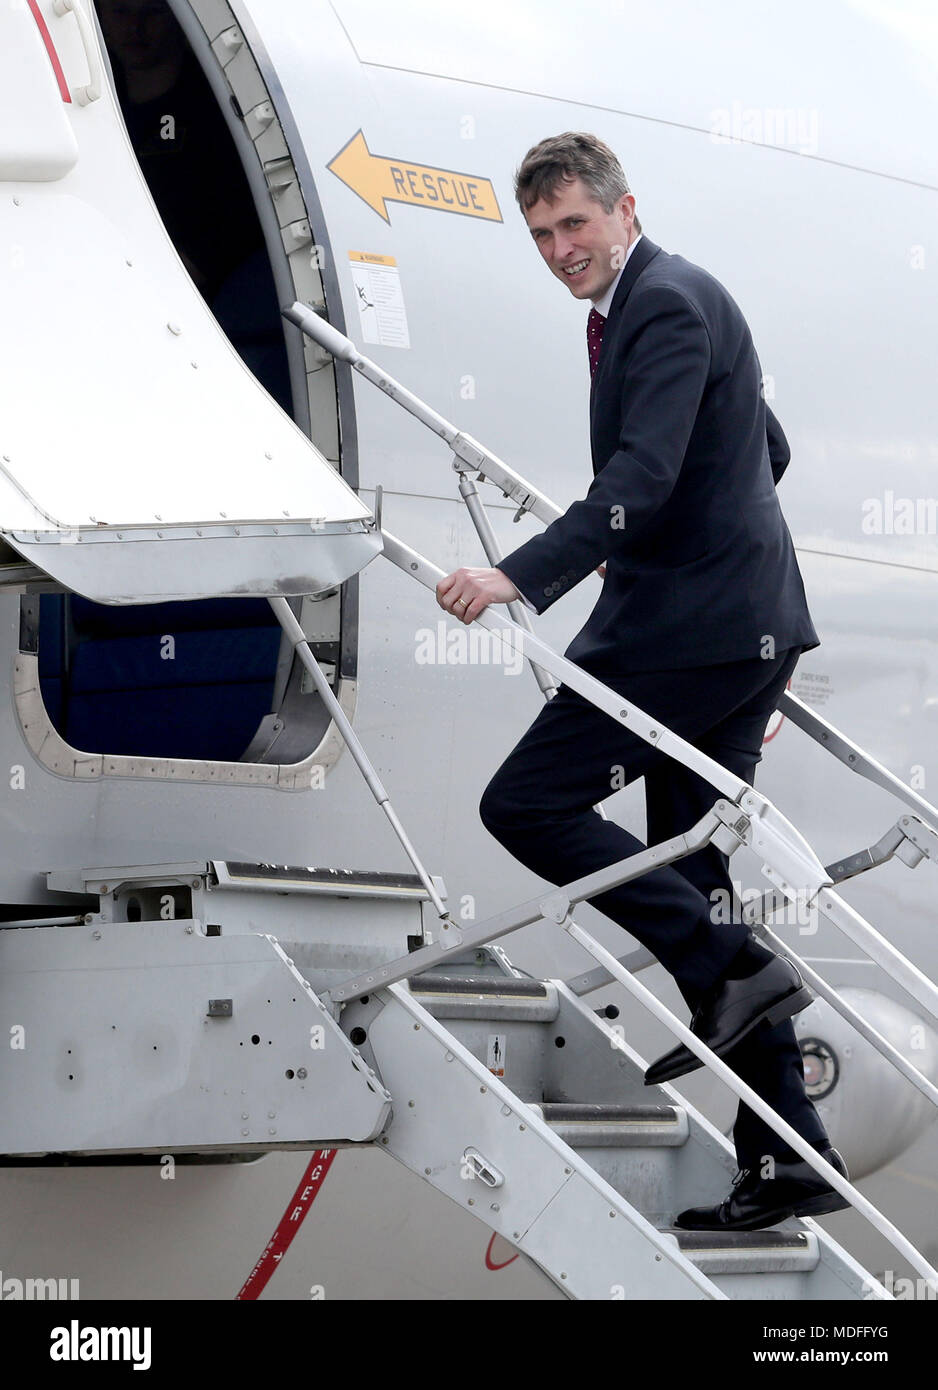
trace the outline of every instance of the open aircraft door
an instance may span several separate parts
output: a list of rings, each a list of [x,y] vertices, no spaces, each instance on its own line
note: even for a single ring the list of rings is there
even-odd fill
[[[371,511],[251,374],[213,318],[164,229],[135,158],[108,81],[99,39],[79,0],[31,0],[21,7],[6,7],[0,22],[0,192],[7,261],[3,277],[3,331],[0,346],[0,575],[8,588],[44,577],[99,603],[122,604],[228,596],[310,595],[340,583],[366,565],[383,547]]]

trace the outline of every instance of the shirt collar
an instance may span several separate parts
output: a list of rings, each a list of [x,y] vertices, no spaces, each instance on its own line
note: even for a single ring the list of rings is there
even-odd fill
[[[593,306],[603,318],[607,317],[620,279],[628,260],[641,238],[643,234],[639,234],[627,249],[622,266],[612,283],[600,299],[595,301]]]

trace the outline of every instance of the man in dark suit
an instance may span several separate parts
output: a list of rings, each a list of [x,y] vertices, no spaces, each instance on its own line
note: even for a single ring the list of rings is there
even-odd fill
[[[622,169],[612,151],[593,135],[569,132],[534,146],[516,174],[516,196],[534,241],[552,272],[576,298],[593,300],[586,333],[591,373],[590,421],[594,478],[585,498],[491,569],[460,569],[439,582],[440,606],[469,623],[490,603],[522,599],[539,614],[604,562],[603,593],[564,655],[751,784],[766,725],[802,651],[818,645],[793,547],[774,489],[791,457],[780,426],[763,400],[759,362],[741,310],[712,275],[644,237]],[[795,966],[760,943],[742,922],[714,911],[714,903],[733,900],[726,856],[713,846],[589,900],[643,943],[673,975],[692,1013],[691,1028],[844,1176],[847,1172],[804,1088],[803,1065],[790,1017],[812,1000]],[[638,776],[645,778],[648,842],[657,843],[689,829],[716,800],[714,789],[562,685],[489,783],[479,808],[485,826],[518,860],[553,884],[572,881],[641,850],[639,840],[592,808]],[[742,1102],[733,1130],[740,1175],[724,1202],[679,1213],[676,1224],[695,1229],[749,1229],[841,1208],[846,1202]],[[646,1084],[657,1084],[696,1069],[700,1060],[681,1044],[647,1069]]]

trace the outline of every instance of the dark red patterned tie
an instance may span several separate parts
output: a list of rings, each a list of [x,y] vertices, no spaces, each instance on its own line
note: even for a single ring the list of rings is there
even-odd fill
[[[600,353],[606,319],[593,307],[589,314],[587,322],[587,338],[591,380],[594,376]]]

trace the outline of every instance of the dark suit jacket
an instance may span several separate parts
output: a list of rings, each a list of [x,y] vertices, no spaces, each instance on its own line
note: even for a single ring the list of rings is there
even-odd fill
[[[589,403],[594,478],[585,498],[497,564],[541,614],[602,562],[607,566],[602,592],[586,624],[564,654],[596,675],[714,665],[771,653],[765,640],[772,637],[775,651],[818,646],[789,532],[774,489],[791,456],[784,434],[762,398],[760,366],[747,324],[734,300],[710,274],[679,256],[665,252],[643,235],[623,270],[608,315]]]

